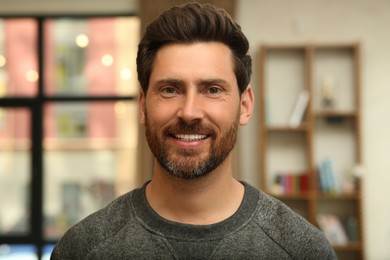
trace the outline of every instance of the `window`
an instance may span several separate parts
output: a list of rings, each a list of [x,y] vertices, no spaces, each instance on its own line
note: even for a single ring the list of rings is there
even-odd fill
[[[135,61],[139,34],[139,18],[132,16],[117,17],[23,18],[0,18],[0,260],[24,255],[30,259],[46,259],[51,254],[52,246],[63,233],[78,221],[107,204],[116,197],[135,187],[136,155],[138,132],[138,108],[136,96],[138,92]]]

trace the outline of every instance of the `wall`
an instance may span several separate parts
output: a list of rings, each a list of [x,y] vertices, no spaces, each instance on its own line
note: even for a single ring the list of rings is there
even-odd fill
[[[239,0],[236,18],[251,42],[251,54],[254,60],[254,73],[252,83],[256,94],[258,64],[256,60],[260,46],[265,43],[305,43],[309,42],[328,43],[350,42],[359,41],[362,46],[362,72],[361,76],[362,84],[362,121],[363,159],[365,170],[363,193],[366,252],[367,259],[380,260],[390,259],[390,206],[388,200],[390,196],[390,163],[387,150],[390,145],[390,103],[388,99],[390,92],[390,36],[389,32],[390,18],[390,0],[349,0],[337,1],[315,0]],[[242,178],[258,186],[258,142],[257,138],[259,131],[257,127],[259,114],[255,113],[252,122],[240,131],[241,171]]]

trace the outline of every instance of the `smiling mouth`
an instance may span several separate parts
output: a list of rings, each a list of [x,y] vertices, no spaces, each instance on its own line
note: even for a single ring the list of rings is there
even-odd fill
[[[180,140],[189,142],[196,141],[200,141],[205,139],[208,138],[208,135],[200,134],[174,134],[173,137]]]

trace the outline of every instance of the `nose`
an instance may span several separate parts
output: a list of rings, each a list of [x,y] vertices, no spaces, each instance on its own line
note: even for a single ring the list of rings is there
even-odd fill
[[[183,120],[189,123],[193,122],[193,121],[202,119],[204,115],[204,111],[202,105],[202,99],[200,94],[195,91],[189,91],[183,97],[183,101],[182,99],[181,105],[178,111],[177,116]]]

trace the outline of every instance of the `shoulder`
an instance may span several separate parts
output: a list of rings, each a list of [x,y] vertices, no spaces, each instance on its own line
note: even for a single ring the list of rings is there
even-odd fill
[[[323,259],[336,259],[335,254],[330,244],[322,232],[301,216],[293,211],[283,203],[275,198],[257,189],[259,195],[258,198],[257,208],[253,219],[263,232],[276,243],[293,258],[301,258],[304,256],[311,258],[317,257]],[[324,257],[326,255],[330,256],[328,258]],[[255,189],[254,187],[250,187],[251,189]]]
[[[134,219],[133,204],[132,198],[134,191],[133,191],[117,198],[104,208],[90,215],[78,223],[66,232],[56,245],[52,255],[51,259],[80,259],[82,256],[87,254],[96,246],[113,236],[132,219]]]

